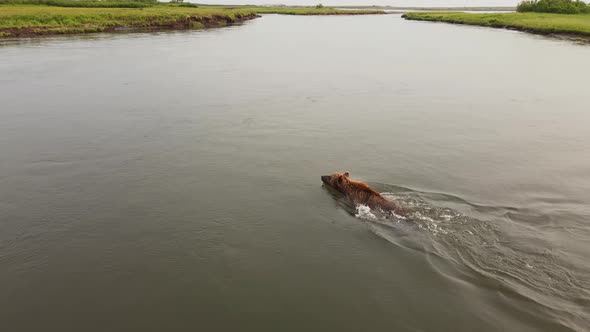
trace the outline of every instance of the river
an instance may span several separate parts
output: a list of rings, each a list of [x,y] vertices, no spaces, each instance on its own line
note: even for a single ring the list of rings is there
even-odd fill
[[[590,47],[574,43],[512,31],[402,20],[399,15],[340,17],[304,17],[269,15],[241,25],[213,30],[53,37],[1,42],[0,56],[0,320],[7,331],[147,331],[178,330],[255,331],[585,331],[590,324],[590,120],[588,90]],[[346,208],[321,186],[320,175],[349,170],[353,179],[365,181],[413,211],[409,220],[381,219],[362,207]]]

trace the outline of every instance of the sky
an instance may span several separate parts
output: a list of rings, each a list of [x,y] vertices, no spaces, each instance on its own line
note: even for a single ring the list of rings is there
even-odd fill
[[[314,5],[320,3],[331,6],[346,5],[388,5],[402,7],[469,7],[492,6],[516,6],[520,0],[190,0],[190,2],[195,2],[211,4],[244,4],[267,5],[274,4],[297,5]]]

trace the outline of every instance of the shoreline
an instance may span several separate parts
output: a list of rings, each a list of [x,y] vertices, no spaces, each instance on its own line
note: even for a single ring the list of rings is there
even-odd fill
[[[408,6],[386,6],[388,5],[380,6],[375,5],[373,6],[339,6],[336,8],[349,9],[374,9],[379,10],[409,12],[407,11],[443,12],[457,11],[492,12],[515,12],[517,7],[503,6],[466,6],[448,7]]]
[[[511,13],[489,14],[479,14],[452,12],[433,13],[412,12],[401,15],[406,20],[418,21],[437,22],[460,25],[480,26],[489,28],[510,30],[574,41],[586,44],[590,43],[590,15],[548,14],[542,13]]]
[[[16,27],[10,28],[0,28],[0,39],[5,38],[12,39],[38,37],[71,34],[108,33],[116,33],[155,31],[184,30],[194,30],[216,28],[242,24],[247,21],[260,17],[261,16],[254,13],[244,15],[236,13],[235,17],[218,15],[214,15],[210,17],[203,17],[191,16],[167,22],[154,22],[154,24],[140,25],[116,25],[104,27],[87,26],[69,27],[39,26]]]
[[[329,8],[302,7],[297,9],[276,7],[232,7],[206,6],[185,8],[162,5],[145,8],[95,8],[83,7],[79,8],[35,5],[0,5],[0,39],[14,39],[41,36],[111,32],[156,31],[199,29],[215,28],[241,24],[245,22],[259,17],[263,14],[300,15],[357,15],[386,14],[386,12],[378,10],[370,10],[360,11]]]

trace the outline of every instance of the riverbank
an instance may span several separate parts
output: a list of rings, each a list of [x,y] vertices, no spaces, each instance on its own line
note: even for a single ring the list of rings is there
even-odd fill
[[[238,9],[228,10],[220,8],[192,8],[170,7],[135,8],[73,8],[38,6],[0,6],[0,37],[28,37],[41,35],[106,32],[145,29],[181,29],[218,27],[242,22],[257,17],[256,11],[248,9]]]
[[[458,11],[462,12],[467,11],[472,12],[512,12],[516,11],[516,7],[504,6],[467,6],[445,7],[438,7],[400,6],[393,6],[387,5],[381,6],[374,5],[370,6],[338,6],[338,8],[345,9],[375,10],[396,11],[406,12],[411,11],[418,11],[441,12],[454,12]]]
[[[121,31],[147,30],[187,29],[210,28],[236,24],[255,18],[260,14],[272,13],[290,15],[345,15],[384,14],[385,12],[377,10],[341,10],[330,8],[320,8],[310,7],[304,8],[276,7],[232,7],[210,6],[188,7],[168,6],[164,4],[145,8],[83,8],[61,7],[38,5],[0,5],[0,37],[16,38],[46,35]]]
[[[403,14],[404,19],[412,20],[441,22],[472,25],[496,28],[501,28],[521,31],[538,34],[549,35],[558,35],[590,41],[590,14],[579,14],[575,15],[563,14],[535,13],[493,13],[481,14],[454,12],[435,13],[417,12]]]

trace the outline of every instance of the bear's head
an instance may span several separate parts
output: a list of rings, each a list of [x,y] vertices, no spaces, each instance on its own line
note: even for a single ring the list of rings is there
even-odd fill
[[[349,181],[349,172],[346,172],[342,173],[334,173],[330,175],[327,175],[321,176],[321,179],[324,184],[342,193],[346,192],[345,191],[344,189],[346,185]]]

